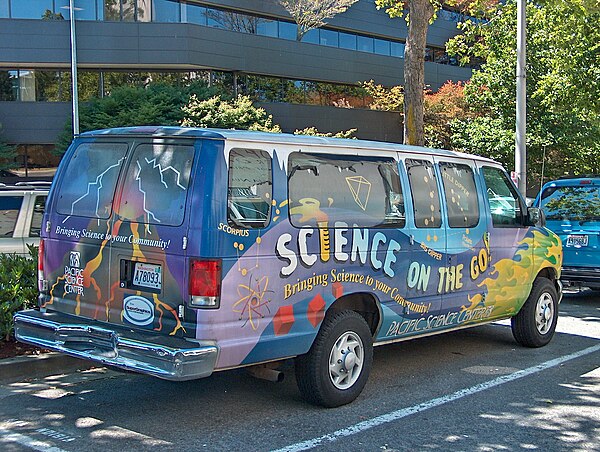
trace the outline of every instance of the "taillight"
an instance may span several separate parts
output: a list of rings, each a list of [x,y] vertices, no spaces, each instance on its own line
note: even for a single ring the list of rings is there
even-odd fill
[[[193,308],[219,308],[221,285],[221,260],[192,260],[190,264],[190,281],[189,285],[190,299],[189,305]]]

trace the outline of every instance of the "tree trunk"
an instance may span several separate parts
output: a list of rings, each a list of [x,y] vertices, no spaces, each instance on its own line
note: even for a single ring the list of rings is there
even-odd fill
[[[424,146],[424,63],[426,43],[426,39],[429,23],[435,11],[433,6],[429,0],[411,0],[407,2],[409,14],[408,34],[405,49],[404,75],[404,144]]]

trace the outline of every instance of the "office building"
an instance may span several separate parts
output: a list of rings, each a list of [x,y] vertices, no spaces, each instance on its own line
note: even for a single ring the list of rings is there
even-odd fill
[[[235,93],[248,94],[271,114],[285,132],[313,125],[324,131],[346,130],[355,126],[359,138],[400,141],[402,134],[398,113],[368,110],[368,103],[357,84],[371,79],[389,87],[403,83],[403,54],[407,28],[404,19],[390,19],[384,11],[376,10],[374,0],[360,0],[345,12],[329,20],[326,26],[308,32],[299,43],[296,39],[296,26],[292,18],[273,0],[232,0],[210,1],[177,0],[75,0],[78,71],[81,103],[93,96],[103,96],[120,84],[145,84],[157,79],[191,79],[199,77],[228,86]],[[69,0],[0,0],[0,120],[5,141],[17,144],[31,155],[50,149],[71,113]],[[425,68],[425,82],[434,91],[448,80],[458,81],[470,79],[471,69],[459,66],[444,51],[445,42],[456,33],[457,14],[442,10],[429,29]]]

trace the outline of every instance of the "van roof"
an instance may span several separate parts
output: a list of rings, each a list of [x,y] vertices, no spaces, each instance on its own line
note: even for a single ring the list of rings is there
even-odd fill
[[[352,148],[365,148],[394,151],[408,151],[418,153],[443,155],[443,156],[473,159],[493,163],[497,163],[490,159],[475,155],[439,149],[384,142],[353,139],[336,138],[278,133],[273,133],[243,130],[225,129],[193,128],[170,126],[137,126],[97,130],[83,133],[80,137],[107,136],[126,136],[175,137],[217,139],[235,141],[313,145]]]

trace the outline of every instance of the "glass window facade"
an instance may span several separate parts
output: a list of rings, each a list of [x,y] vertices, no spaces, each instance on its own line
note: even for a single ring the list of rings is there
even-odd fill
[[[297,40],[297,27],[295,23],[226,9],[202,6],[194,2],[186,0],[75,0],[77,20],[124,21],[190,23],[233,31],[290,40]],[[404,43],[396,41],[339,31],[327,28],[320,28],[308,31],[302,38],[303,42],[402,58],[404,54]],[[54,20],[69,20],[68,0],[0,0],[0,17]],[[425,60],[441,64],[459,65],[457,58],[449,57],[442,48],[427,48]],[[444,16],[449,20],[455,16],[449,13]],[[470,67],[478,67],[476,62]]]
[[[339,47],[342,48],[352,50],[356,50],[357,48],[357,36],[353,34],[341,32],[339,34]]]
[[[8,0],[0,0],[0,18],[8,18],[9,16]]]
[[[180,2],[172,0],[153,0],[152,5],[153,16],[153,20],[157,22],[181,22],[181,6]]]
[[[181,11],[182,22],[203,25],[207,25],[207,8],[196,4],[190,3],[183,3],[182,6],[182,13]]]

